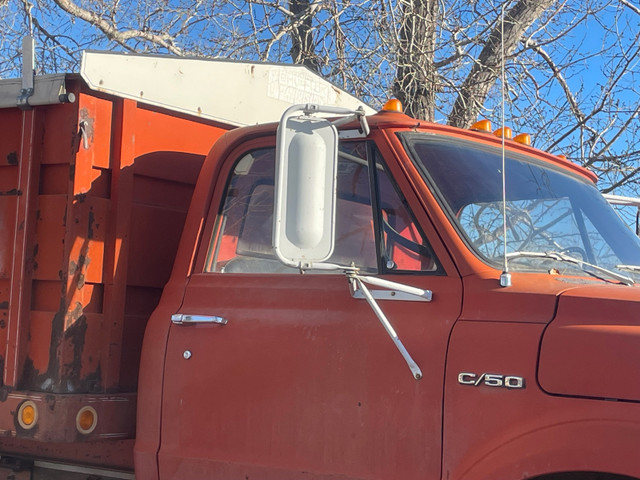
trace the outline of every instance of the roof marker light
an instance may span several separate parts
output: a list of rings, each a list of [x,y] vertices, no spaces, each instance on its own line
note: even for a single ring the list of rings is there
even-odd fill
[[[529,134],[525,133],[520,133],[513,138],[514,141],[521,144],[529,146],[531,145],[531,137]]]
[[[494,131],[494,135],[500,138],[504,137],[506,139],[511,139],[512,137],[512,129],[509,127],[503,127]]]
[[[388,112],[392,112],[403,113],[403,107],[401,103],[398,99],[392,98],[387,101],[383,106],[381,111]]]
[[[487,119],[483,119],[476,122],[471,126],[471,130],[486,132],[490,133],[492,130],[492,126],[491,121]]]

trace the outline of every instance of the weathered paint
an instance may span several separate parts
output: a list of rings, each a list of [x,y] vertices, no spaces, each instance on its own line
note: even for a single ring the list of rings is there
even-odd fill
[[[130,451],[108,446],[118,438],[133,438],[135,431],[136,388],[141,344],[147,318],[157,303],[171,266],[190,197],[203,158],[215,140],[227,127],[205,120],[172,115],[109,95],[92,93],[78,80],[68,80],[68,87],[76,96],[76,103],[35,107],[25,113],[17,109],[0,109],[0,346],[0,364],[4,373],[0,393],[0,435],[17,438],[15,442],[0,442],[0,453],[24,454],[18,437],[43,444],[32,449],[39,451],[46,445],[46,458],[63,459],[81,458],[84,450],[93,458],[81,462],[132,468]],[[95,431],[80,435],[75,426],[75,416],[81,405],[92,405],[100,417]],[[36,427],[25,430],[18,425],[16,414],[21,403],[28,399],[36,404],[40,413]],[[149,259],[148,251],[162,252],[163,262]],[[89,440],[104,445],[97,449]],[[75,445],[72,450],[63,445],[67,443]]]

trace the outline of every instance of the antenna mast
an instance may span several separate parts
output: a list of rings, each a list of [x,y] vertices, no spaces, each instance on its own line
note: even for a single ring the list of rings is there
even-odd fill
[[[500,277],[500,286],[505,287],[511,286],[511,275],[508,269],[507,242],[506,198],[505,147],[505,63],[504,40],[504,13],[505,5],[503,2],[501,10],[501,97],[502,155],[502,166],[501,170],[502,178],[502,205],[503,227],[503,271]]]

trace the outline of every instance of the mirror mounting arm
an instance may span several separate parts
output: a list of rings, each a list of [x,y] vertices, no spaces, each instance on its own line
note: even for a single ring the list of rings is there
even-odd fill
[[[366,118],[366,114],[364,110],[361,106],[354,110],[339,107],[323,106],[315,104],[305,104],[303,105],[295,105],[286,110],[282,118],[283,120],[294,112],[298,111],[302,111],[304,115],[309,116],[320,113],[340,115],[344,117],[333,120],[331,124],[337,127],[357,120],[360,124],[360,128],[362,137],[367,137],[370,133],[370,129]]]
[[[356,283],[358,287],[362,292],[366,300],[383,326],[396,347],[402,356],[410,370],[414,379],[419,380],[423,377],[421,369],[413,359],[398,336],[395,330],[375,300],[365,283],[366,282],[377,284],[371,280],[378,280],[372,277],[361,276],[356,273],[347,273],[349,280]],[[392,284],[399,285],[394,282],[386,282],[385,286]],[[418,291],[417,289],[402,285],[405,288]],[[431,292],[428,293],[429,301],[431,298]]]

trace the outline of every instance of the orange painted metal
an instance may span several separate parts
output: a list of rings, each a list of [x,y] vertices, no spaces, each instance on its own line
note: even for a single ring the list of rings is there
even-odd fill
[[[576,288],[562,294],[559,299],[557,312],[554,321],[545,332],[541,344],[538,376],[541,387],[550,394],[573,395],[589,398],[605,398],[622,401],[633,401],[640,398],[640,382],[628,381],[637,377],[640,366],[640,351],[637,347],[640,337],[640,303],[638,299],[637,289],[619,289],[612,285]],[[573,352],[588,351],[588,355],[567,355],[567,351]]]
[[[460,321],[455,325],[450,342],[444,403],[445,407],[443,457],[443,478],[460,479],[521,478],[526,472],[526,478],[557,472],[598,471],[637,477],[639,472],[637,454],[633,453],[640,441],[640,404],[597,400],[568,396],[549,395],[538,385],[536,377],[539,343],[545,328],[545,324],[510,322],[471,321]],[[456,375],[470,370],[475,373],[501,373],[523,376],[527,388],[514,390],[479,386],[459,385]],[[589,352],[568,350],[561,361],[567,361],[571,358],[588,356]]]
[[[618,392],[622,402],[610,402],[572,367],[554,369],[556,364],[595,366],[599,359],[626,368],[620,371],[632,377],[637,369],[611,351],[591,360],[581,347],[597,343],[574,336],[576,352],[563,350],[567,327],[590,314],[600,326],[612,311],[618,317],[628,316],[638,302],[638,287],[597,285],[581,291],[580,279],[565,281],[555,274],[514,272],[512,288],[499,287],[500,271],[481,261],[462,240],[395,134],[415,129],[497,147],[502,140],[483,134],[420,122],[398,113],[384,112],[370,118],[371,136],[447,272],[441,277],[408,276],[393,279],[435,291],[431,304],[383,303],[383,308],[427,375],[419,383],[412,379],[368,308],[349,297],[343,276],[319,276],[203,274],[206,252],[233,160],[247,150],[273,145],[275,125],[232,130],[217,143],[203,166],[202,179],[195,191],[173,272],[158,309],[149,321],[141,362],[138,423],[135,462],[139,478],[258,477],[280,479],[382,478],[513,479],[575,471],[598,471],[640,477],[640,465],[632,449],[640,442],[640,406],[635,385],[612,387],[621,377],[609,367],[610,381],[600,375],[600,386]],[[594,182],[595,176],[584,169],[530,147],[507,140],[507,149],[523,152]],[[484,378],[484,374],[514,377],[523,389],[462,384],[458,376],[465,372]],[[175,312],[225,316],[227,325],[175,326],[167,321]],[[607,328],[613,346],[637,333],[635,316],[617,328]],[[540,360],[541,348],[548,348],[549,359]],[[625,351],[633,358],[633,341]]]
[[[36,151],[36,114],[32,111],[24,111],[22,115],[22,129],[20,137],[20,146],[17,156],[18,160],[16,188],[12,191],[16,196],[15,222],[13,226],[13,258],[11,272],[11,284],[8,308],[8,317],[6,326],[7,336],[5,359],[4,384],[15,385],[20,371],[24,364],[24,352],[29,328],[27,311],[31,300],[31,290],[29,286],[33,269],[32,257],[29,252],[29,248],[33,240],[34,212],[34,199],[28,194],[38,182],[38,177]]]
[[[0,343],[4,378],[0,390],[0,430],[4,436],[0,449],[1,454],[25,455],[25,450],[45,458],[132,469],[131,442],[121,444],[135,435],[136,392],[141,344],[148,316],[157,304],[172,265],[193,189],[204,156],[228,126],[146,107],[138,103],[90,91],[78,78],[68,77],[66,89],[76,95],[76,103],[41,106],[23,112],[17,109],[0,109]],[[76,413],[84,405],[93,407],[99,417],[94,431],[82,434],[76,428]],[[39,415],[34,428],[22,428],[15,417],[24,401],[33,402]]]

